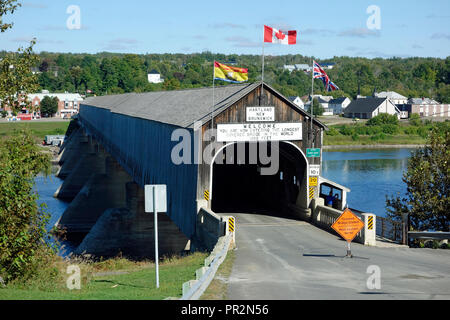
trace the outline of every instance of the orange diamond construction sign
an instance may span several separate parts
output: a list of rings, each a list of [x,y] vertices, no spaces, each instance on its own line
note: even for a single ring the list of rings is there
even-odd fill
[[[335,222],[332,226],[333,229],[348,242],[352,242],[356,236],[361,230],[364,226],[364,224],[350,209],[346,209],[343,213]]]

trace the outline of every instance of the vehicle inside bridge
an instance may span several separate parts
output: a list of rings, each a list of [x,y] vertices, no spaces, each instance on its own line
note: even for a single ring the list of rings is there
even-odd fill
[[[280,212],[288,204],[295,204],[302,188],[307,188],[304,184],[304,177],[307,167],[305,158],[295,146],[287,142],[261,144],[244,142],[246,143],[235,143],[222,150],[221,154],[216,159],[213,169],[212,208],[214,212],[223,213],[243,212],[264,214],[271,212]],[[276,170],[270,170],[273,174],[267,175],[267,170],[271,165]],[[258,156],[268,154],[267,158]],[[272,163],[268,163],[268,158]]]

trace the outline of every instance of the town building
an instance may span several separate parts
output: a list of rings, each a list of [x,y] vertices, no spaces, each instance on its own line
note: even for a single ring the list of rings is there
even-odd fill
[[[148,73],[148,82],[150,83],[157,84],[165,82],[163,81],[165,80],[161,78],[161,75],[158,71],[154,70],[153,70]]]
[[[407,119],[413,114],[418,114],[420,117],[425,118],[429,117],[434,118],[450,118],[450,104],[440,104],[436,101],[432,99],[428,98],[410,98],[407,103],[398,106],[401,112],[405,114]]]
[[[65,118],[70,118],[74,115],[79,114],[79,106],[83,99],[80,94],[76,93],[50,93],[45,90],[42,93],[30,94],[27,95],[28,99],[31,103],[32,109],[37,111],[33,111],[33,118],[40,117],[41,115],[39,109],[41,102],[46,95],[52,98],[55,97],[58,99],[58,109],[55,115],[56,117]],[[27,111],[23,113],[30,114]]]
[[[369,97],[367,98],[357,99],[352,101],[347,107],[344,111],[344,116],[348,118],[370,119],[382,113],[386,113],[392,115],[397,115],[400,119],[400,111],[396,105],[388,98],[379,98]]]
[[[292,96],[288,97],[289,100],[302,109],[305,110],[305,105],[301,98],[297,96]]]
[[[387,91],[389,92],[385,92],[375,93],[375,97],[380,98],[387,98],[389,99],[396,105],[406,104],[408,100],[408,98],[396,92],[392,91]]]
[[[351,102],[351,101],[349,98],[345,97],[342,97],[334,99],[330,101],[329,100],[328,108],[332,110],[333,115],[338,115],[342,114],[347,107]]]

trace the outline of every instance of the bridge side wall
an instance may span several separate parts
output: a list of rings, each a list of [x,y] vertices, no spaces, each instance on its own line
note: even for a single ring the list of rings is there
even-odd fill
[[[93,135],[96,139],[105,149],[115,159],[140,187],[150,184],[167,184],[168,210],[167,214],[170,218],[188,238],[193,237],[195,230],[197,213],[196,208],[197,164],[184,164],[178,165],[174,164],[171,158],[172,150],[180,141],[171,141],[172,134],[178,127],[157,122],[114,113],[107,109],[98,108],[85,105],[81,105],[80,110],[79,121],[89,135]]]

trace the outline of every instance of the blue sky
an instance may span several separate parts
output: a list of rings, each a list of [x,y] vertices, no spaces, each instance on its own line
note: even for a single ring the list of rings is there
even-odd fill
[[[305,1],[301,0],[253,1],[246,0],[206,1],[201,0],[181,1],[128,0],[124,1],[88,0],[22,0],[23,5],[13,16],[14,28],[0,35],[0,49],[15,50],[20,46],[25,46],[32,37],[37,37],[36,51],[91,53],[104,51],[130,53],[189,53],[206,51],[242,54],[262,54],[263,24],[284,30],[298,30],[298,45],[288,46],[267,44],[265,50],[267,55],[300,54],[325,59],[335,56],[396,57],[420,56],[425,57],[446,57],[450,55],[450,0],[411,1],[399,0]],[[81,30],[69,30],[65,24],[71,14],[65,13],[70,5],[76,5],[80,8]],[[381,26],[379,30],[369,30],[366,23],[370,16],[366,11],[372,4],[380,8]],[[12,21],[8,15],[4,21]]]

